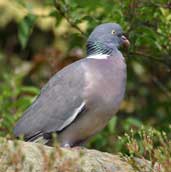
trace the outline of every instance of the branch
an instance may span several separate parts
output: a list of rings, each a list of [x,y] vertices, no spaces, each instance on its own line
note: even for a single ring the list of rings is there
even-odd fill
[[[171,99],[171,94],[168,88],[155,76],[153,76],[152,79],[155,84],[160,88],[169,99]]]
[[[65,7],[65,9],[64,9],[61,4],[61,1],[57,0],[54,0],[54,3],[57,10],[60,15],[65,18],[68,23],[74,28],[81,33],[82,36],[85,37],[85,33],[78,27],[76,23],[72,21],[72,20],[69,16],[67,12],[68,12]]]
[[[171,58],[168,57],[168,56],[164,58],[160,59],[162,58],[152,56],[150,55],[145,54],[142,52],[129,52],[129,54],[133,55],[134,57],[134,55],[143,57],[147,57],[149,59],[156,61],[160,63],[163,63],[167,68],[167,72],[171,72]],[[171,98],[171,95],[169,90],[157,77],[157,76],[152,75],[152,79],[154,83],[158,86],[160,90],[162,90],[165,95],[169,98]]]
[[[162,63],[168,67],[170,70],[171,64],[171,58],[168,56],[161,59],[160,57],[155,57],[151,55],[143,53],[143,52],[136,51],[134,52],[129,52],[129,54],[133,55],[134,57],[134,55],[143,57],[147,57],[149,59],[156,61],[160,63]]]

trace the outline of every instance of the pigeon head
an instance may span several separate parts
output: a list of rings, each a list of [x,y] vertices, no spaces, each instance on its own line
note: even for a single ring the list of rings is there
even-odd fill
[[[93,30],[88,39],[87,44],[87,53],[88,55],[93,54],[100,54],[98,53],[105,54],[110,54],[115,50],[121,47],[121,46],[125,46],[127,47],[129,46],[129,42],[127,38],[123,35],[123,31],[120,25],[115,23],[106,23],[98,26]]]

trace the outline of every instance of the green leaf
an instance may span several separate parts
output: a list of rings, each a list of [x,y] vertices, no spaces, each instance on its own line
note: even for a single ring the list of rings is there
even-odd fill
[[[21,92],[26,92],[32,94],[38,94],[39,93],[39,89],[35,87],[29,86],[24,86],[21,88]]]
[[[22,48],[25,48],[27,43],[33,27],[37,17],[34,15],[29,13],[28,15],[24,17],[22,21],[19,23],[18,30],[18,37],[21,44]]]
[[[55,17],[56,21],[56,24],[54,25],[58,26],[60,23],[62,19],[62,16],[58,14],[59,13],[55,10],[51,11],[49,14],[49,16],[54,17]]]
[[[130,117],[124,121],[123,122],[124,129],[127,131],[131,128],[133,127],[137,128],[141,128],[142,124],[143,123],[139,120],[135,118]]]
[[[117,117],[115,115],[110,121],[108,125],[108,129],[111,134],[115,133],[115,130],[117,122]]]
[[[19,99],[15,102],[13,104],[16,108],[21,110],[22,111],[26,109],[32,102],[32,98],[27,96],[24,97]]]

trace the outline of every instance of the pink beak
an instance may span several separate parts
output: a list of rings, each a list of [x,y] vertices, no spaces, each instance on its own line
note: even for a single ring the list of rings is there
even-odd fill
[[[130,43],[128,39],[123,35],[121,36],[123,37],[121,37],[123,41],[123,47],[124,45],[127,49],[130,45]]]

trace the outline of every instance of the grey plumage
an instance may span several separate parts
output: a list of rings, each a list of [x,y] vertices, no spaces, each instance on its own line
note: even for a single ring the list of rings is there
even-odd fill
[[[81,70],[81,65],[77,65],[78,62],[68,66],[62,70],[52,77],[48,83],[43,87],[39,96],[34,102],[28,109],[18,123],[14,131],[15,135],[18,136],[24,134],[26,139],[28,139],[36,133],[47,133],[55,131],[59,131],[66,127],[62,124],[73,114],[75,109],[79,107],[84,100],[82,96],[84,83],[83,76],[83,70]],[[71,101],[73,103],[67,103]]]
[[[88,58],[80,60],[67,66],[52,77],[46,85],[42,89],[40,94],[30,107],[26,111],[16,125],[14,132],[15,136],[24,135],[25,140],[30,141],[40,140],[40,138],[46,138],[48,143],[50,137],[46,137],[51,133],[56,132],[58,135],[58,140],[62,146],[74,146],[87,139],[105,127],[110,118],[117,112],[124,95],[126,78],[126,67],[124,58],[117,48],[125,43],[116,36],[111,34],[112,29],[116,29],[116,33],[121,34],[122,31],[119,25],[111,23],[108,24],[100,25],[93,31],[88,40]],[[103,46],[98,45],[103,43]]]

